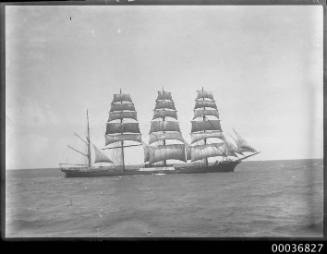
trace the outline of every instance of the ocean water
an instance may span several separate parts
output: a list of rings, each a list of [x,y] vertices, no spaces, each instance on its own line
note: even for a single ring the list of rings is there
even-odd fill
[[[12,170],[6,173],[6,237],[13,237],[284,237],[322,237],[323,223],[323,160],[295,160],[284,161],[243,162],[231,173],[182,174],[178,175],[155,175],[89,178],[65,178],[62,173],[55,169]]]

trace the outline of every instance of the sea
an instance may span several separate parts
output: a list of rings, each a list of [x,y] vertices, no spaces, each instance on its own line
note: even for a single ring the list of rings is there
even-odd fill
[[[93,238],[120,237],[214,237],[219,238],[232,237],[321,237],[323,233],[323,160],[252,161],[240,163],[234,172],[222,173],[185,174],[169,175],[160,174],[113,177],[83,178],[65,178],[63,173],[56,169],[7,170],[6,175],[5,236],[9,238],[34,237],[74,237],[89,237]]]

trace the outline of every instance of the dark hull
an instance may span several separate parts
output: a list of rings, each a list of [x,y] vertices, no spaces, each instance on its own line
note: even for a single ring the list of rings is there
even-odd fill
[[[150,169],[145,171],[137,168],[133,169],[128,169],[124,171],[120,169],[104,168],[91,169],[83,168],[85,169],[73,168],[65,168],[67,169],[62,168],[61,170],[65,175],[67,177],[110,177],[128,175],[140,175],[163,174],[184,174],[207,173],[229,172],[233,172],[235,168],[241,161],[225,161],[218,164],[210,165],[207,167],[199,165],[176,165],[173,170],[165,170],[163,167],[162,171],[159,166],[153,170]]]

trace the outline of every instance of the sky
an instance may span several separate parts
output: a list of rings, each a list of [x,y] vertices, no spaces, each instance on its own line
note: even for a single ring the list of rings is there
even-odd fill
[[[250,159],[255,160],[265,160],[323,158],[323,11],[322,6],[6,6],[5,13],[6,63],[6,169],[57,167],[60,162],[78,162],[82,157],[67,148],[68,144],[78,146],[83,145],[72,133],[86,134],[85,110],[89,109],[92,141],[100,147],[104,146],[105,125],[114,93],[119,93],[119,89],[131,95],[137,111],[143,139],[147,142],[157,91],[162,88],[171,92],[178,112],[178,118],[184,138],[189,141],[196,91],[202,87],[213,93],[218,107],[223,131],[230,134],[233,128],[261,153]],[[126,163],[143,163],[142,147],[126,148]]]

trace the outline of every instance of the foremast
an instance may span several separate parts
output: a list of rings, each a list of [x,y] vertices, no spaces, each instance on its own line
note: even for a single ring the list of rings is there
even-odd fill
[[[124,148],[128,147],[141,145],[142,141],[139,125],[137,118],[137,113],[133,102],[130,95],[122,92],[121,88],[119,94],[114,94],[109,113],[109,117],[106,125],[105,140],[105,145],[108,146],[112,144],[120,143],[120,146],[108,147],[103,148],[106,149],[121,149],[122,166],[122,170],[125,171],[125,155]],[[125,141],[134,141],[140,144],[134,145],[125,145]]]
[[[171,93],[166,91],[163,89],[159,91],[156,100],[153,117],[151,122],[151,126],[149,134],[149,145],[145,146],[145,162],[148,162],[150,165],[157,162],[163,162],[163,166],[167,166],[167,160],[179,160],[186,161],[186,157],[185,142],[180,130],[179,124],[177,120],[177,113],[174,102],[172,98]]]

